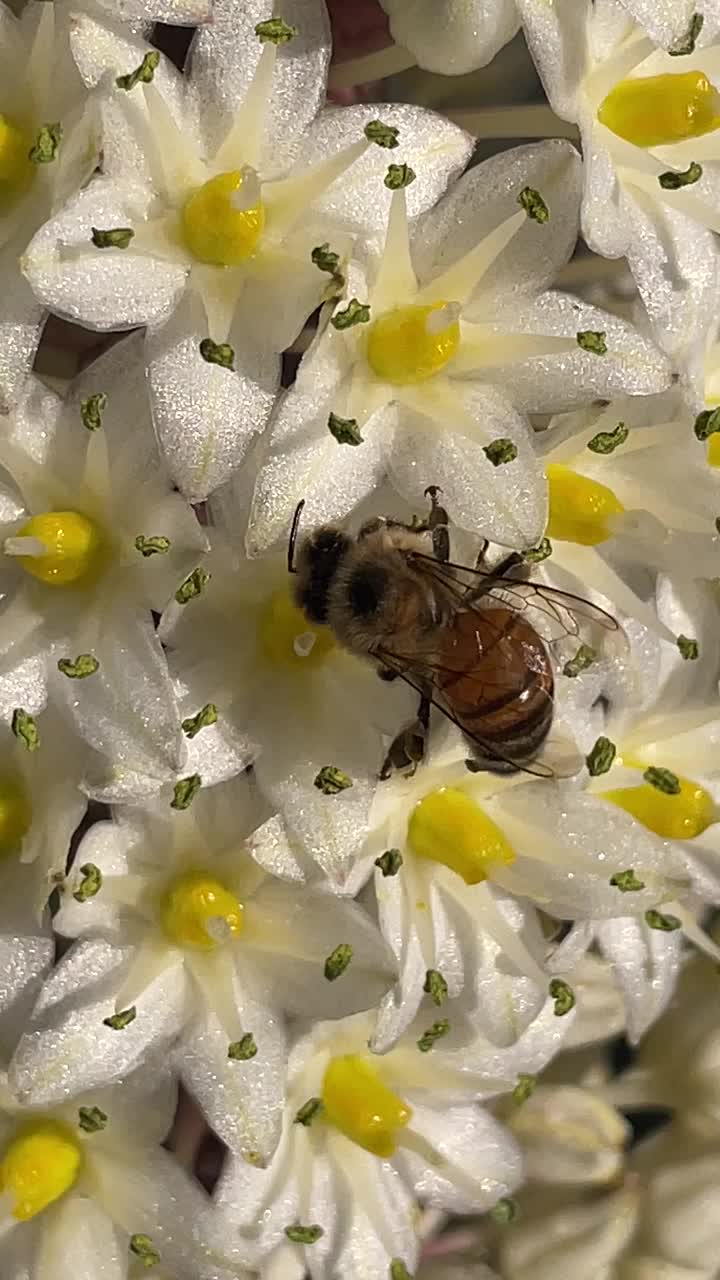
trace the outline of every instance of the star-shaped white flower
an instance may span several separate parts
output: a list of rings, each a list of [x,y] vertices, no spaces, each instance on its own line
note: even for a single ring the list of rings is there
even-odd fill
[[[624,1167],[624,1152],[632,1133],[630,1126],[619,1111],[598,1092],[578,1084],[539,1083],[524,1100],[517,1093],[502,1106],[499,1112],[522,1147],[525,1173],[529,1182],[571,1187],[600,1185],[615,1182]]]
[[[171,485],[161,465],[153,432],[136,337],[115,347],[78,377],[64,400],[30,379],[0,442],[0,462],[9,477],[0,487],[0,589],[4,598],[0,647],[0,712],[8,722],[17,706],[34,715],[49,698],[66,708],[82,736],[95,752],[83,784],[107,798],[140,794],[174,777],[183,760],[183,738],[165,659],[154,632],[151,609],[159,610],[197,564],[206,542],[195,516]]]
[[[273,874],[299,881],[321,870],[333,891],[353,894],[358,888],[352,873],[367,830],[368,814],[384,755],[382,734],[393,736],[412,715],[413,699],[409,691],[380,681],[375,671],[337,646],[328,628],[311,625],[291,601],[286,556],[248,562],[238,551],[237,544],[217,530],[203,571],[210,575],[199,596],[182,606],[173,601],[161,620],[160,634],[166,645],[183,716],[189,717],[209,702],[218,707],[218,722],[189,743],[188,771],[198,771],[206,785],[231,776],[252,763],[259,788],[279,818],[257,839],[255,855]],[[325,777],[328,769],[341,771],[339,779]]]
[[[279,406],[261,463],[248,530],[248,548],[256,555],[284,536],[297,500],[306,498],[305,520],[311,525],[341,517],[372,490],[386,471],[403,498],[420,505],[427,485],[440,485],[454,523],[505,545],[530,548],[542,537],[547,513],[546,490],[524,413],[554,411],[620,392],[637,395],[663,390],[669,381],[669,368],[657,349],[624,321],[547,287],[572,252],[576,240],[580,177],[579,156],[567,142],[551,141],[506,151],[471,169],[413,231],[408,226],[403,185],[394,193],[382,255],[369,250],[349,275],[347,295],[302,362],[296,382]],[[389,170],[389,183],[407,180]]]
[[[316,1018],[346,1015],[376,1004],[393,978],[392,956],[362,908],[312,888],[291,886],[271,877],[252,858],[252,834],[267,813],[258,803],[254,786],[246,776],[188,800],[188,787],[181,784],[151,808],[117,811],[114,822],[98,822],[81,841],[54,927],[63,935],[81,939],[56,969],[37,1005],[37,1014],[20,1043],[11,1072],[13,1085],[24,1099],[41,1106],[64,1095],[68,1061],[74,1062],[73,1087],[83,1090],[112,1082],[172,1045],[174,1065],[224,1142],[245,1158],[260,1165],[270,1157],[279,1136],[279,1110],[284,1092],[285,1042],[283,1014]],[[136,1013],[127,1027],[114,1030],[106,1021],[131,1009]],[[73,992],[73,1012],[64,1018],[60,1010]]]
[[[268,1170],[254,1170],[238,1159],[228,1161],[217,1192],[218,1209],[260,1253],[262,1279],[299,1280],[307,1272],[314,1280],[337,1275],[352,1280],[387,1280],[393,1261],[414,1275],[418,1252],[416,1201],[457,1214],[485,1212],[515,1188],[521,1176],[519,1151],[507,1131],[471,1100],[510,1088],[522,1066],[522,1056],[509,1051],[492,1051],[481,1042],[463,1052],[445,1048],[442,1019],[416,1023],[411,1033],[391,1052],[379,1059],[366,1053],[371,1018],[361,1015],[334,1023],[320,1024],[298,1041],[292,1052],[281,1142]],[[514,1056],[503,1065],[503,1052]]]
[[[116,86],[119,72],[126,76],[157,55],[139,38],[121,36],[88,18],[80,18],[72,46],[87,79],[104,71],[103,171],[36,236],[23,262],[37,296],[63,315],[99,330],[151,325],[147,354],[155,423],[177,485],[193,500],[203,499],[237,467],[268,418],[279,383],[280,358],[341,272],[326,274],[311,254],[336,235],[340,256],[346,255],[349,230],[371,231],[382,215],[364,193],[369,179],[384,170],[389,152],[366,137],[363,130],[374,117],[399,130],[398,155],[429,170],[414,211],[425,209],[464,165],[473,144],[463,131],[429,112],[409,106],[319,112],[330,46],[324,4],[290,0],[277,19],[268,0],[217,0],[212,24],[196,33],[183,76],[164,60],[131,89]],[[121,232],[103,240],[96,232]]]
[[[0,1077],[0,1225],[3,1271],[9,1280],[85,1280],[101,1274],[109,1280],[132,1280],[155,1263],[164,1265],[177,1280],[215,1277],[219,1280],[244,1280],[243,1257],[218,1216],[213,1214],[203,1191],[159,1145],[167,1135],[175,1110],[176,1092],[162,1063],[155,1061],[147,1073],[124,1080],[121,1087],[80,1095],[41,1110],[20,1106],[12,1099],[4,1072]]]
[[[390,31],[395,43],[408,49],[422,68],[441,74],[463,74],[487,65],[501,48],[517,33],[520,23],[514,0],[465,0],[459,4],[454,0],[380,0],[390,20]]]
[[[97,149],[94,137],[94,113],[73,62],[67,40],[61,37],[54,5],[30,1],[18,18],[6,3],[0,5],[0,271],[3,286],[0,298],[0,411],[4,414],[14,405],[26,374],[32,364],[42,329],[44,310],[21,275],[19,260],[31,237],[56,208],[76,192],[95,166]]]
[[[698,9],[685,3],[658,6],[634,0],[623,8],[613,0],[561,0],[549,6],[544,0],[517,0],[527,38],[554,111],[580,125],[585,166],[582,229],[589,246],[606,257],[627,257],[660,342],[672,354],[691,351],[714,309],[718,285],[718,255],[713,233],[719,229],[720,138],[716,106],[720,45],[720,10],[714,0]]]

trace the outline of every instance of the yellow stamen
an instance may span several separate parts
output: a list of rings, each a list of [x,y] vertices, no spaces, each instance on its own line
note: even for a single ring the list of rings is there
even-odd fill
[[[231,937],[237,937],[242,931],[244,923],[244,908],[235,895],[219,881],[205,871],[190,871],[173,882],[165,894],[161,907],[161,921],[165,934],[175,945],[209,950],[213,950]]]
[[[53,1121],[39,1121],[28,1126],[13,1139],[5,1150],[0,1163],[0,1191],[11,1194],[16,1200],[11,1214],[19,1221],[26,1221],[36,1216],[72,1188],[77,1179],[82,1163],[81,1147],[69,1132]]]
[[[265,657],[275,665],[297,669],[304,664],[311,667],[319,665],[334,646],[332,633],[327,627],[309,624],[303,613],[293,603],[287,590],[283,589],[273,594],[261,613],[258,626],[259,645]]]
[[[32,814],[30,802],[24,789],[16,780],[0,776],[0,855],[6,854],[16,849],[29,829],[32,821]]]
[[[186,243],[192,253],[200,262],[221,266],[235,266],[244,262],[254,254],[265,225],[265,211],[260,195],[260,185],[254,170],[244,169],[222,173],[207,181],[188,198],[182,212],[182,225]]]
[[[36,171],[35,167],[27,157],[32,144],[32,136],[6,116],[0,114],[0,210],[6,209],[14,199],[20,195],[30,186]]]
[[[27,572],[44,583],[55,586],[65,586],[88,578],[97,570],[102,550],[102,543],[97,526],[91,519],[76,511],[51,511],[34,516],[9,540],[13,545],[13,553]],[[43,555],[22,555],[22,538],[37,540],[46,547]]]
[[[455,354],[460,342],[460,328],[457,316],[459,310],[455,305],[438,301],[429,305],[408,305],[381,314],[370,326],[366,352],[369,365],[377,377],[398,385],[409,385],[427,380],[444,368]]]
[[[517,855],[500,829],[470,796],[457,788],[443,787],[428,794],[416,805],[408,824],[408,838],[415,855],[437,862],[453,870],[468,884],[476,884],[486,879],[493,863],[511,864]]]
[[[382,1082],[377,1071],[365,1058],[355,1055],[331,1058],[324,1075],[321,1093],[326,1120],[352,1141],[373,1154],[385,1159],[393,1156],[397,1145],[397,1131],[407,1126],[412,1114],[411,1108]]]
[[[615,789],[600,793],[607,800],[629,813],[649,829],[661,837],[669,839],[686,840],[692,839],[703,833],[716,819],[714,802],[707,791],[691,780],[679,777],[680,793],[668,794],[646,782],[638,786]]]
[[[561,464],[548,464],[546,471],[549,488],[549,520],[546,533],[551,540],[567,541],[589,546],[597,545],[612,536],[610,517],[622,513],[625,509],[612,490],[606,486]]]
[[[598,109],[598,120],[617,135],[640,148],[658,146],[698,137],[720,127],[720,98],[715,87],[701,70],[627,79],[615,85]]]

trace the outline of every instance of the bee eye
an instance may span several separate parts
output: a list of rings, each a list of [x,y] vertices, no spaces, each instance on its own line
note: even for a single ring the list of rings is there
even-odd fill
[[[370,566],[356,570],[349,579],[348,586],[348,602],[353,613],[362,618],[367,618],[376,613],[382,603],[387,584],[387,572],[384,568]]]

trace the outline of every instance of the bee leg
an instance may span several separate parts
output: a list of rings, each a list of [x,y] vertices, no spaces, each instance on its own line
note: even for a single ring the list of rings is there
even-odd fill
[[[399,732],[391,744],[384,761],[379,776],[381,780],[386,780],[396,771],[402,771],[405,776],[412,777],[424,756],[426,739],[429,726],[430,700],[423,694],[420,700],[417,718]]]
[[[438,496],[441,492],[438,486],[432,485],[425,490],[425,496],[429,497],[431,506],[427,526],[432,535],[433,553],[436,559],[444,563],[448,561],[450,556],[450,547],[448,526],[449,518],[446,509],[439,504]]]
[[[485,562],[489,545],[489,541],[487,538],[483,538],[481,545],[476,558],[475,567],[477,569],[485,569]]]

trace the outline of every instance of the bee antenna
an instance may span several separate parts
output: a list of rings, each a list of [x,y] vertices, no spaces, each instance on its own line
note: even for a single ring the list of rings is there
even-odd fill
[[[305,504],[305,500],[301,499],[297,505],[294,514],[288,542],[287,561],[288,572],[292,574],[297,572],[294,563],[294,555],[297,538],[298,530],[301,514]]]

